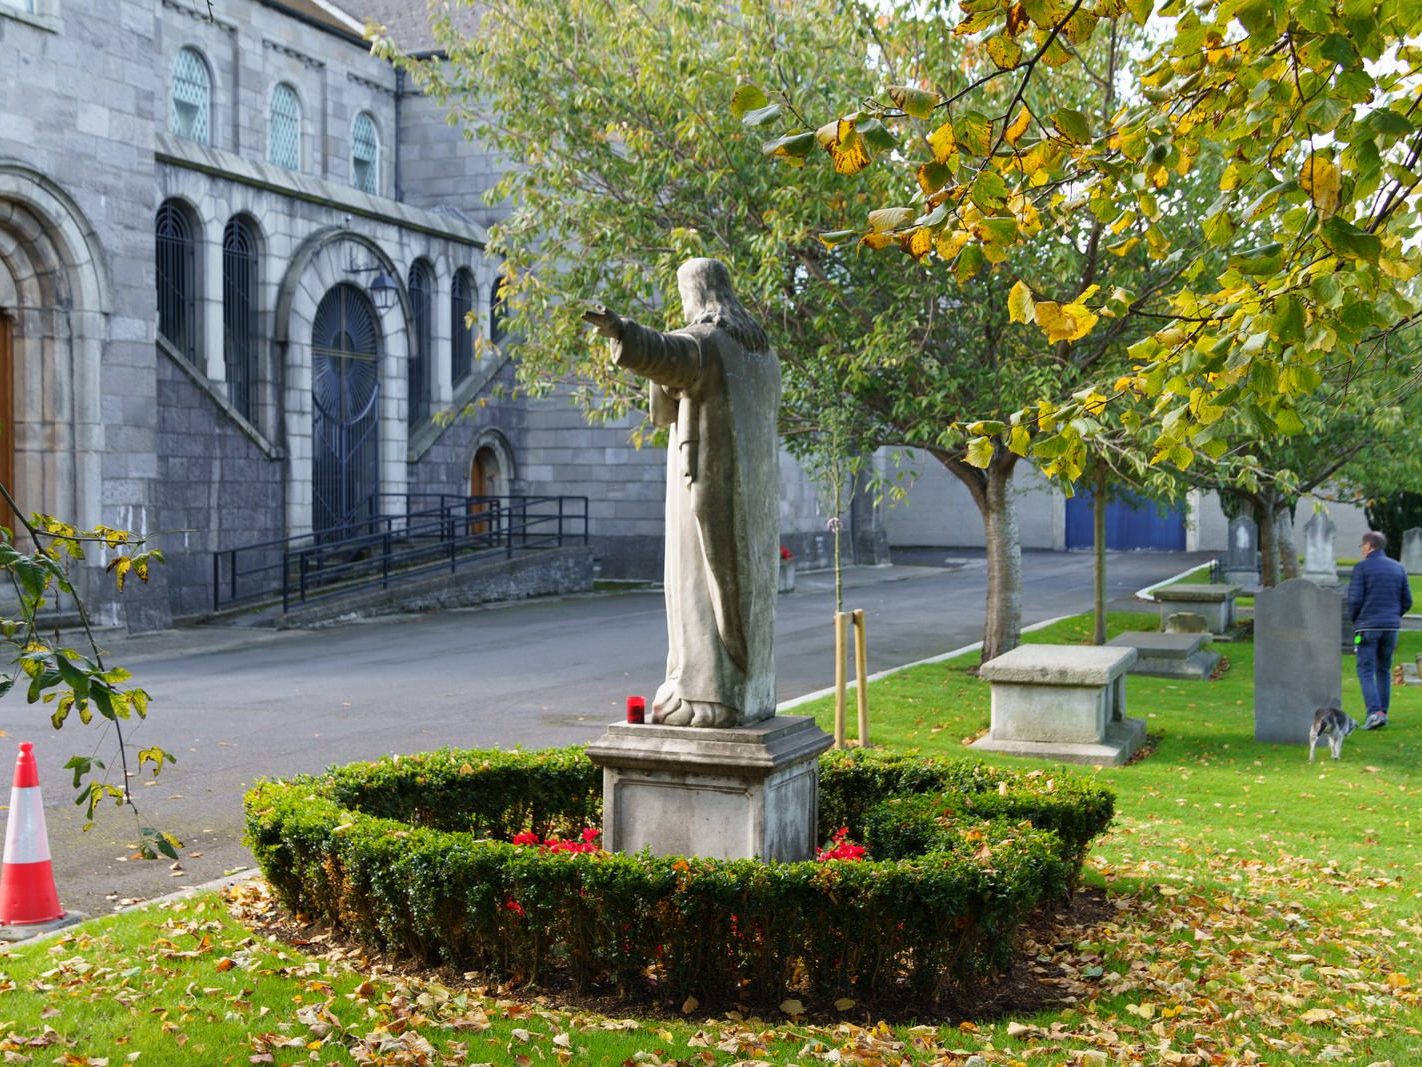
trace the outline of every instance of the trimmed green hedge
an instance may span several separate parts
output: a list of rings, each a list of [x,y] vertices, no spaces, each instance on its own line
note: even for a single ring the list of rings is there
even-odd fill
[[[1114,793],[1093,780],[1055,771],[1021,771],[971,760],[907,756],[852,750],[826,753],[821,760],[820,827],[842,825],[871,846],[871,854],[880,859],[898,858],[930,849],[943,820],[961,824],[983,819],[1029,822],[1033,827],[1053,833],[1059,839],[1074,885],[1092,839],[1106,830],[1114,815]]]
[[[600,773],[578,749],[537,752],[440,752],[342,767],[321,776],[258,784],[246,797],[247,842],[284,906],[340,927],[379,948],[529,984],[570,983],[580,991],[612,989],[625,998],[679,1003],[692,994],[704,1004],[770,1008],[792,995],[821,1007],[842,996],[895,1015],[926,1009],[958,985],[1008,962],[1014,926],[1038,903],[1067,893],[1074,877],[1073,847],[1033,823],[1050,805],[1032,805],[1043,789],[1025,786],[1010,820],[940,819],[947,778],[975,781],[973,766],[858,755],[825,758],[822,776],[823,839],[841,822],[858,835],[871,831],[895,857],[862,862],[765,863],[597,853],[552,853],[507,842],[520,829],[569,837],[600,820]],[[914,781],[934,794],[909,806],[851,803],[844,790],[862,790],[870,778],[884,787]],[[989,795],[1004,803],[1029,778],[995,770],[961,799],[976,814]],[[897,811],[905,815],[897,839],[890,828]],[[913,762],[930,766],[927,778],[914,777]],[[854,805],[858,817],[838,819]]]

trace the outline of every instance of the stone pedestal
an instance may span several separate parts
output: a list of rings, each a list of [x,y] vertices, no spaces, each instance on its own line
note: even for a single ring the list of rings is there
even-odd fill
[[[1235,596],[1237,589],[1234,585],[1217,583],[1203,584],[1182,583],[1155,589],[1152,594],[1159,606],[1162,626],[1167,624],[1171,615],[1180,612],[1190,612],[1203,616],[1209,632],[1216,635],[1229,633],[1235,623]]]
[[[630,854],[647,847],[653,854],[794,861],[812,858],[817,842],[818,756],[832,745],[832,737],[817,728],[809,716],[779,716],[743,727],[719,729],[614,723],[586,750],[590,759],[604,770],[603,841],[606,849]]]
[[[990,683],[992,704],[990,733],[972,744],[976,749],[1079,763],[1120,765],[1126,762],[1145,740],[1145,721],[1126,718],[1126,674],[1138,655],[1133,648],[1033,644],[1020,646],[981,666],[979,676]]]
[[[1171,633],[1127,631],[1109,641],[1106,647],[1130,647],[1136,650],[1137,658],[1129,673],[1155,676],[1203,680],[1208,679],[1221,658],[1210,646],[1210,634],[1202,632],[1189,633],[1177,632]]]

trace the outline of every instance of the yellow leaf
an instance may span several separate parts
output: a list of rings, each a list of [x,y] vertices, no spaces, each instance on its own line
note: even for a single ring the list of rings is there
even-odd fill
[[[1303,164],[1300,174],[1300,185],[1310,196],[1321,217],[1326,218],[1336,214],[1339,206],[1341,185],[1341,176],[1337,167],[1322,153],[1314,152]]]
[[[950,232],[946,230],[940,233],[936,241],[936,250],[939,256],[946,261],[950,261],[957,255],[970,239],[970,234],[966,231],[961,229]]]
[[[859,242],[876,251],[881,250],[895,243],[895,235],[888,233],[872,233],[866,233]]]
[[[893,103],[911,117],[921,119],[928,119],[943,99],[941,95],[934,91],[929,91],[907,86],[889,86],[887,92]]]
[[[1301,1014],[1300,1018],[1302,1022],[1313,1025],[1325,1022],[1336,1017],[1336,1013],[1332,1009],[1324,1008],[1314,1008],[1306,1011]]]
[[[1395,972],[1387,974],[1385,981],[1388,987],[1395,990],[1405,988],[1411,984],[1410,979],[1404,974]]]
[[[1010,430],[1007,444],[1010,451],[1017,455],[1026,457],[1030,443],[1030,433],[1025,427],[1018,425]],[[999,785],[1005,787],[1006,783],[1002,781]]]
[[[916,216],[916,212],[908,208],[884,208],[869,212],[868,220],[871,231],[875,233],[883,233],[899,229],[913,220]]]
[[[920,260],[932,250],[934,241],[934,233],[927,227],[917,227],[909,236],[907,241],[903,244],[904,250],[916,260]]]
[[[1023,281],[1019,280],[1012,287],[1008,296],[1008,308],[1010,320],[1015,323],[1025,323],[1034,321],[1034,312],[1035,304],[1029,287]]]
[[[697,1010],[699,1003],[698,999],[693,996],[688,996],[683,1003],[681,1010],[683,1014],[689,1014]]]
[[[927,135],[926,140],[936,159],[940,163],[945,162],[956,152],[957,144],[953,127],[950,122],[946,122]]]
[[[840,1011],[846,1011],[852,1009],[855,1005],[855,1001],[851,998],[843,997],[838,999],[834,1003],[834,1007]]]
[[[1096,323],[1098,316],[1080,304],[1061,305],[1052,301],[1037,302],[1034,309],[1036,324],[1042,328],[1051,342],[1074,341],[1086,335]]]
[[[968,443],[965,457],[967,462],[975,467],[986,468],[989,464],[994,452],[994,446],[990,437],[980,436],[971,439]]]
[[[782,1001],[779,1007],[781,1011],[788,1015],[800,1015],[804,1013],[804,1007],[801,1001],[791,998]]]
[[[841,119],[838,124],[838,136],[836,142],[828,148],[836,173],[848,175],[855,174],[869,165],[871,158],[862,137],[858,133],[851,122]]]
[[[1025,105],[1019,112],[1017,116],[1008,126],[1005,131],[1005,139],[1009,145],[1015,146],[1029,126],[1031,117]]]
[[[987,41],[987,50],[990,58],[999,70],[1007,70],[1018,66],[1022,58],[1022,48],[1014,38],[1002,32]]]

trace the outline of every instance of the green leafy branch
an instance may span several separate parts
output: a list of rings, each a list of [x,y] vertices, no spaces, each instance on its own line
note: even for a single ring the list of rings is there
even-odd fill
[[[85,531],[51,516],[35,513],[26,518],[8,488],[0,483],[0,495],[33,547],[29,552],[18,547],[13,529],[0,525],[0,570],[9,578],[18,603],[19,619],[0,618],[0,638],[14,649],[14,670],[0,672],[0,697],[23,680],[27,703],[51,705],[50,726],[59,731],[72,714],[88,726],[96,715],[114,729],[123,784],[117,786],[93,776],[107,765],[94,757],[72,756],[64,766],[72,772],[77,804],[86,808],[85,830],[91,828],[97,807],[108,800],[139,814],[129,786],[128,747],[122,727],[135,716],[146,719],[150,697],[145,689],[127,684],[132,676],[124,667],[107,665],[94,633],[89,613],[71,580],[68,566],[86,559],[86,546],[98,545],[113,556],[104,566],[121,592],[129,574],[147,582],[151,564],[164,562],[162,553],[128,531],[101,525]],[[41,614],[47,606],[58,607],[61,594],[68,597],[76,609],[87,650],[82,652],[62,644],[56,629],[53,641],[46,638]],[[162,855],[176,859],[180,842],[171,834],[140,824],[138,853],[148,859]],[[154,775],[176,759],[162,748],[150,747],[138,752],[138,769],[150,763]]]

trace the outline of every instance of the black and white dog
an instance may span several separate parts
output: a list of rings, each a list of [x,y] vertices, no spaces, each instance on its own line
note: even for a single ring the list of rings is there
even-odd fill
[[[1334,760],[1340,759],[1343,741],[1349,733],[1358,728],[1357,722],[1338,708],[1319,708],[1315,713],[1309,736],[1309,761],[1314,761],[1315,747],[1320,738],[1327,738]]]

